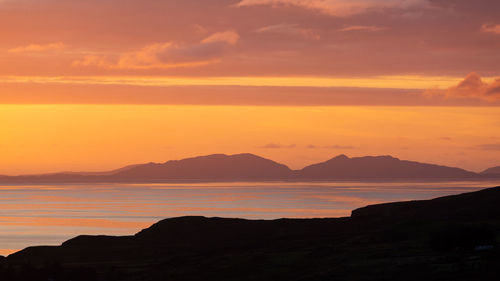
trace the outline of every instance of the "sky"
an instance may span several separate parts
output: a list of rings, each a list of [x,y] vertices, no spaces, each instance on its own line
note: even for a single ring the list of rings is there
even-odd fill
[[[198,0],[167,1],[149,0],[0,0],[0,163],[0,174],[19,174],[64,171],[89,171],[108,170],[135,163],[158,162],[204,154],[252,152],[297,168],[342,154],[351,156],[390,155],[404,159],[457,166],[477,172],[500,163],[500,2],[495,0]]]

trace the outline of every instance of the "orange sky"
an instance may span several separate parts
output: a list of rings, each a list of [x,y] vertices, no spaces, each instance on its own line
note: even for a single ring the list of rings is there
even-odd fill
[[[296,168],[343,153],[350,155],[389,154],[402,158],[458,166],[477,171],[500,164],[500,51],[500,2],[493,0],[470,1],[466,0],[241,0],[202,1],[110,0],[67,1],[59,0],[0,0],[0,174],[34,173],[64,170],[106,170],[133,163],[160,161],[202,154],[252,152],[282,162]]]
[[[434,107],[310,106],[203,106],[161,105],[0,105],[1,136],[0,141],[0,173],[7,174],[32,173],[68,170],[107,170],[134,163],[157,162],[204,154],[252,152],[284,163],[297,168],[344,153],[351,156],[383,154],[390,154],[401,158],[463,167],[477,171],[498,164],[500,133],[500,115],[497,107]]]

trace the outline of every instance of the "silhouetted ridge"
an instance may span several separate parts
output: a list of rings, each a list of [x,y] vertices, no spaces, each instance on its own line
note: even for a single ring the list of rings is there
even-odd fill
[[[138,240],[143,241],[159,240],[169,244],[176,243],[182,243],[189,240],[192,245],[197,244],[201,247],[209,247],[210,244],[214,247],[223,247],[221,245],[236,244],[240,241],[247,243],[259,232],[259,236],[268,234],[263,228],[267,223],[263,221],[255,221],[242,219],[220,218],[192,217],[177,217],[163,220],[139,232],[135,236]]]
[[[458,168],[402,160],[389,156],[371,156],[350,158],[342,154],[324,162],[311,165],[299,170],[291,170],[287,166],[259,156],[247,153],[234,155],[216,154],[169,161],[162,163],[152,163],[132,165],[116,170],[105,172],[77,173],[72,172],[38,175],[12,176],[0,176],[0,183],[14,182],[19,183],[91,182],[178,182],[193,181],[197,182],[210,181],[269,181],[284,180],[288,181],[343,180],[396,179],[420,180],[425,179],[461,179],[500,178],[500,174],[488,173],[481,175]]]
[[[177,160],[173,160],[160,164],[152,163],[134,167],[128,170],[113,175],[112,178],[123,180],[129,179],[134,180],[246,180],[285,179],[290,177],[292,171],[286,166],[264,158],[251,154],[239,154],[233,155],[216,154],[212,155]]]
[[[497,245],[497,238],[500,234],[500,187],[480,191],[428,200],[373,205],[354,210],[350,218],[254,220],[223,218],[181,217],[162,220],[132,236],[115,237],[109,236],[79,236],[65,242],[60,246],[29,247],[0,260],[0,278],[16,277],[14,269],[19,268],[17,279],[6,279],[7,281],[30,280],[81,280],[90,281],[113,280],[127,281],[146,280],[290,280],[294,281],[353,280],[381,280],[497,280],[500,272],[498,265],[500,255]],[[21,278],[27,273],[27,264],[40,269],[29,278]],[[67,278],[55,279],[46,272],[51,272]],[[54,270],[45,265],[58,264]],[[85,271],[93,274],[82,275]]]
[[[336,160],[345,160],[350,158],[344,154],[340,154],[342,155],[339,155],[329,160],[329,161]]]
[[[390,203],[388,203],[368,206],[358,209],[352,211],[352,218],[376,219],[403,220],[419,219],[428,221],[445,219],[462,220],[468,221],[482,219],[500,219],[500,208],[498,205],[500,201],[500,187],[485,189],[480,191],[442,197],[431,200],[426,200]]]
[[[496,167],[489,168],[481,172],[482,175],[500,175],[500,166],[496,166]]]
[[[477,174],[462,169],[402,160],[389,156],[371,156],[350,158],[344,155],[340,155],[327,161],[320,163],[308,166],[298,172],[299,177],[307,179],[369,179],[392,178],[410,178],[414,179],[429,178],[472,178],[477,177]]]

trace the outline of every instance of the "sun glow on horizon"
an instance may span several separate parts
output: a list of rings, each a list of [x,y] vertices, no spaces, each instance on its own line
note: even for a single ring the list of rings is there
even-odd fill
[[[342,153],[352,156],[391,154],[399,158],[462,167],[478,171],[496,163],[494,157],[500,152],[481,145],[498,142],[500,131],[491,128],[498,128],[500,121],[497,108],[471,107],[373,107],[351,106],[309,107],[299,106],[289,107],[257,106],[185,106],[163,105],[0,105],[0,152],[2,156],[0,174],[20,174],[65,171],[103,171],[131,164],[151,162],[163,162],[168,160],[214,153],[232,154],[246,152],[254,153],[288,165],[295,169],[316,162],[323,161]]]
[[[260,77],[252,76],[218,77],[170,77],[166,76],[162,77],[148,76],[0,76],[0,83],[29,83],[52,84],[71,84],[112,85],[149,86],[228,86],[281,87],[311,87],[316,88],[339,87],[369,88],[382,89],[419,89],[423,90],[431,88],[447,88],[453,86],[461,81],[464,77],[438,76],[423,76],[413,75],[401,76],[354,77],[333,77],[311,76],[298,76],[280,77],[264,76]],[[492,82],[497,78],[493,77],[483,77],[483,80],[488,83]]]

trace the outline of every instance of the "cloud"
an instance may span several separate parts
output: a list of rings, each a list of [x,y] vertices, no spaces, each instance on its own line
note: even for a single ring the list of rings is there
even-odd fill
[[[497,54],[499,34],[481,32],[482,24],[485,32],[493,31],[500,23],[498,16],[499,0],[484,0],[481,5],[465,0],[428,0],[430,6],[422,6],[425,1],[379,0],[238,0],[212,1],[188,0],[181,1],[131,0],[124,6],[123,1],[113,0],[104,1],[92,0],[85,5],[80,1],[44,0],[9,0],[13,5],[1,5],[0,26],[8,27],[3,30],[0,43],[6,49],[32,44],[44,44],[59,41],[69,45],[62,51],[58,51],[29,55],[7,53],[0,68],[2,75],[59,75],[63,76],[82,75],[109,75],[123,72],[118,68],[168,68],[168,71],[153,69],[147,74],[156,75],[166,73],[173,76],[299,76],[322,77],[369,77],[395,75],[453,76],[457,73],[467,73],[472,69],[486,76],[498,72],[498,61],[492,55]],[[130,53],[126,61],[138,62],[135,53],[152,44],[171,43],[168,48],[156,47],[156,51],[191,53],[209,49],[223,50],[223,57],[217,56],[188,63],[179,59],[175,62],[156,60],[119,66],[118,62],[124,53]],[[213,48],[199,47],[203,42],[219,42]],[[353,18],[337,18],[327,14],[349,15],[359,13]],[[96,20],[96,15],[106,15],[106,21]],[[89,65],[89,67],[71,67],[69,62],[75,61],[75,66]],[[191,67],[209,63],[211,67]],[[386,28],[381,31],[375,31],[377,27]],[[320,34],[321,40],[314,41]]]
[[[260,28],[255,31],[259,33],[280,34],[296,36],[301,36],[307,38],[318,40],[320,39],[320,36],[311,29],[301,27],[297,24],[291,24],[283,23],[281,24],[271,25]]]
[[[243,0],[236,4],[236,6],[240,7],[262,5],[268,5],[273,7],[284,6],[294,6],[314,10],[316,10],[325,14],[336,16],[350,16],[363,13],[372,9],[397,8],[406,8],[418,6],[423,6],[428,4],[428,0],[386,0],[382,1],[378,0]]]
[[[484,144],[476,146],[477,149],[485,150],[489,150],[500,151],[500,143],[496,143],[492,144]]]
[[[489,101],[495,101],[500,100],[500,77],[491,83],[487,83],[483,81],[479,75],[475,73],[471,73],[466,76],[464,80],[457,85],[449,88],[445,90],[437,89],[430,89],[424,92],[424,95],[431,96],[443,96],[447,98],[472,98],[484,100]]]
[[[358,148],[353,146],[339,145],[329,145],[331,146],[327,146],[324,148],[335,149],[356,149]]]
[[[275,149],[290,148],[294,148],[297,146],[294,144],[287,145],[283,145],[276,143],[271,143],[261,146],[256,147],[258,148],[265,149]]]
[[[226,31],[212,34],[197,44],[187,45],[178,44],[171,42],[157,43],[148,45],[136,51],[122,53],[117,59],[113,60],[106,56],[89,55],[80,60],[74,61],[72,66],[95,66],[103,68],[116,69],[142,69],[190,67],[199,66],[218,62],[223,54],[227,51],[229,47],[235,45],[239,39],[239,35],[233,31]]]
[[[490,33],[500,34],[500,24],[483,24],[481,27],[481,32]]]
[[[309,149],[356,149],[358,148],[353,146],[337,145],[321,146],[313,145],[309,145],[305,147]]]
[[[367,31],[374,32],[383,30],[383,28],[375,26],[366,26],[358,25],[354,25],[352,26],[348,26],[344,28],[337,30],[342,32],[355,31]]]
[[[235,45],[238,42],[239,38],[239,34],[233,31],[225,31],[223,32],[218,32],[211,35],[203,40],[202,41],[203,44],[207,44],[214,43],[223,42],[231,45]]]
[[[61,42],[54,42],[56,43],[42,44],[32,44],[24,46],[20,46],[15,48],[9,49],[8,52],[13,53],[29,53],[42,52],[56,50],[60,50],[65,48],[65,45]]]

